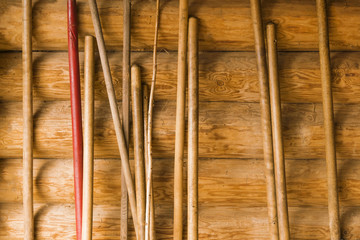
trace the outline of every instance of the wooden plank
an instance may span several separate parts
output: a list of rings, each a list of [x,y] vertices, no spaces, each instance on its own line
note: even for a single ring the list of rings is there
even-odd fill
[[[189,15],[195,16],[200,19],[199,33],[200,51],[224,51],[253,50],[253,34],[251,26],[249,1],[218,0],[208,0],[204,1],[190,0],[189,5]],[[315,0],[279,0],[264,2],[263,7],[264,22],[271,20],[279,25],[279,50],[318,50]],[[56,1],[39,1],[35,3],[33,9],[34,29],[33,33],[34,49],[47,50],[66,50],[66,16],[62,13],[66,12],[66,0]],[[358,25],[360,6],[358,0],[336,0],[329,3],[329,25],[331,50],[360,50]],[[152,46],[153,34],[153,25],[155,20],[152,16],[155,11],[152,1],[133,1],[132,8],[132,49],[137,50],[150,50]],[[21,19],[21,0],[6,1],[1,0],[1,10],[2,26],[0,30],[0,50],[21,50],[21,45]],[[123,30],[122,1],[113,1],[99,0],[98,4],[106,42],[109,50],[122,49],[121,37]],[[169,50],[177,50],[178,16],[178,1],[170,0],[163,4],[161,15],[161,26],[159,32],[159,46]],[[84,39],[85,34],[94,34],[88,5],[86,0],[78,0],[79,22],[79,39]],[[47,19],[47,24],[40,24],[41,19]],[[80,41],[80,47],[83,47],[83,41]]]
[[[268,239],[268,225],[266,221],[266,208],[242,208],[231,206],[216,207],[212,205],[204,205],[199,210],[199,238],[212,240],[219,239],[237,239],[240,235],[248,239],[264,240]],[[69,204],[36,204],[35,207],[36,216],[35,221],[36,231],[36,239],[42,240],[49,239],[59,240],[62,239],[69,239],[74,240],[75,232],[73,228],[74,220],[72,216],[74,209],[73,205]],[[330,239],[328,235],[327,218],[327,209],[325,208],[305,207],[290,208],[291,234],[291,239],[300,240],[315,240],[319,239],[326,240]],[[94,230],[93,239],[110,240],[119,238],[120,224],[119,214],[121,208],[107,205],[96,205],[94,209]],[[22,218],[21,205],[17,204],[0,204],[0,213],[2,217],[0,220],[0,238],[5,239],[19,240],[23,239],[22,232]],[[343,231],[344,235],[344,239],[356,239],[360,234],[358,208],[352,207],[343,208],[345,226]],[[157,219],[157,227],[158,239],[172,239],[171,216],[171,210],[170,206],[160,206],[156,209],[159,216]],[[135,240],[133,229],[129,229],[129,239]]]
[[[199,167],[199,237],[203,239],[233,239],[237,236],[243,236],[247,239],[268,239],[268,231],[266,201],[266,193],[262,160],[218,159],[201,159]],[[75,233],[74,222],[75,224],[72,185],[72,164],[71,159],[35,159],[34,163],[35,215],[36,239],[74,239]],[[289,197],[289,212],[291,227],[291,239],[328,239],[327,200],[326,175],[325,162],[317,160],[287,160],[287,170]],[[119,200],[121,196],[120,190],[120,159],[97,159],[95,163],[94,196],[94,239],[116,239],[120,233],[120,207]],[[1,159],[0,164],[1,173],[0,186],[0,193],[2,197],[0,207],[0,238],[22,239],[21,174],[21,159]],[[349,239],[360,234],[359,223],[360,217],[357,205],[360,194],[359,188],[360,184],[360,161],[352,160],[340,160],[339,165],[340,200],[342,208],[343,231]],[[169,159],[156,159],[154,167],[154,183],[155,197],[157,205],[156,210],[157,232],[159,239],[166,239],[171,238],[172,228],[173,161]],[[130,239],[134,239],[133,229],[129,229]]]
[[[218,206],[234,206],[244,208],[266,207],[266,192],[262,160],[240,159],[201,159],[199,163],[199,206],[210,204]],[[325,162],[318,160],[293,160],[287,159],[288,198],[290,207],[300,207],[304,206],[327,207],[327,194]],[[73,204],[73,193],[72,188],[73,184],[71,159],[35,159],[34,164],[34,201],[38,204]],[[120,173],[121,167],[119,159],[96,159],[94,175],[94,205],[102,205],[120,207],[121,189]],[[16,203],[21,204],[22,199],[21,186],[22,171],[20,159],[2,159],[0,163],[1,173],[0,185],[1,203],[6,204]],[[358,173],[360,169],[360,161],[354,160],[340,160],[339,169],[340,202],[343,207],[356,206],[360,195],[360,177]],[[154,196],[158,205],[171,206],[173,197],[173,161],[169,159],[157,159],[154,168]]]
[[[199,157],[230,158],[262,158],[259,105],[257,103],[217,102],[200,102]],[[324,159],[324,144],[323,117],[321,104],[283,104],[283,127],[285,154],[286,158],[305,159]],[[34,121],[35,127],[34,138],[34,158],[71,158],[71,131],[70,106],[68,101],[37,101],[34,105]],[[360,150],[357,145],[360,140],[360,124],[357,120],[360,116],[360,104],[336,104],[334,107],[335,111],[337,155],[339,159],[356,159],[360,157]],[[0,129],[2,137],[0,144],[0,158],[20,158],[22,154],[22,146],[21,131],[22,127],[21,108],[21,102],[0,102]],[[175,124],[175,102],[169,101],[155,102],[154,129],[154,158],[171,158],[174,152]],[[118,158],[118,151],[114,129],[108,104],[106,101],[97,101],[95,105],[95,158]],[[130,140],[130,153],[133,154],[132,145]]]
[[[199,60],[199,87],[200,101],[226,101],[259,102],[258,83],[256,69],[255,54],[251,52],[217,52],[215,53],[200,53]],[[291,52],[287,53],[281,52],[279,56],[279,72],[282,102],[321,103],[321,88],[319,58],[317,52]],[[34,98],[39,100],[69,100],[68,68],[68,60],[67,53],[55,52],[34,53]],[[340,52],[332,54],[333,90],[335,103],[360,103],[360,69],[359,65],[360,55],[355,52]],[[12,101],[22,101],[22,92],[21,77],[22,72],[21,53],[0,53],[0,78],[3,84],[0,90],[0,100]],[[159,53],[158,77],[156,96],[158,100],[176,100],[176,83],[177,53]],[[116,94],[121,100],[122,94],[121,56],[121,52],[109,53],[109,56]],[[151,53],[132,53],[132,61],[142,67],[142,79],[150,85],[152,70]],[[96,57],[95,84],[95,99],[100,100],[108,100],[102,71],[98,57]],[[80,53],[81,68],[83,68],[83,55]]]

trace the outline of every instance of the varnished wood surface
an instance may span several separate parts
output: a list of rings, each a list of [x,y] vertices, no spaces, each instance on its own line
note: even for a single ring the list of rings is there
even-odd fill
[[[259,92],[249,1],[189,0],[189,15],[199,18],[199,102],[199,239],[269,239],[260,117]],[[273,21],[278,24],[279,76],[282,105],[282,114],[291,239],[329,239],[327,189],[320,73],[316,8],[315,0],[262,0],[264,22]],[[75,239],[71,147],[71,119],[70,114],[66,28],[66,0],[43,1],[33,0],[33,46],[35,51],[33,55],[34,95],[34,210],[36,239]],[[357,240],[360,235],[360,174],[360,122],[360,69],[359,40],[360,4],[358,0],[328,0],[330,49],[334,51],[330,55],[334,106],[335,136],[337,149],[341,231],[344,240]],[[0,34],[0,239],[23,239],[22,174],[22,74],[21,45],[22,37],[21,20],[22,0],[0,0],[1,29]],[[162,1],[159,37],[158,69],[154,115],[154,188],[157,239],[173,239],[173,165],[175,130],[178,24],[178,0]],[[95,132],[94,209],[93,239],[120,239],[121,166],[99,55],[95,53]],[[123,1],[98,0],[99,8],[118,105],[122,106]],[[143,82],[151,83],[153,34],[155,1],[132,0],[132,48],[131,63],[141,66]],[[87,0],[78,0],[80,48],[83,52],[85,35],[94,33]],[[132,219],[129,214],[129,239],[135,239]],[[130,158],[133,159],[133,136],[130,136]],[[84,57],[81,51],[80,56],[82,74]],[[182,235],[188,236],[185,228]]]
[[[259,117],[260,115],[258,103],[200,102],[199,111],[199,157],[226,158],[263,158]],[[283,128],[285,155],[289,158],[304,159],[321,159],[325,157],[323,149],[325,143],[324,138],[322,104],[283,104]],[[34,138],[34,157],[41,158],[58,158],[71,157],[71,139],[70,106],[68,101],[58,101],[40,102],[36,101],[34,105],[34,121],[35,127]],[[360,155],[360,148],[358,144],[360,140],[360,106],[356,104],[335,104],[334,109],[336,126],[335,128],[338,159],[358,159]],[[0,102],[0,126],[2,137],[0,144],[0,158],[18,158],[22,156],[22,146],[21,129],[22,123],[21,102]],[[169,158],[173,157],[175,134],[175,101],[161,102],[155,103],[154,128],[154,158]],[[95,157],[110,158],[118,158],[116,138],[108,103],[104,101],[95,101]],[[132,157],[133,150],[131,143],[130,152]]]
[[[189,14],[201,19],[199,29],[200,50],[224,50],[228,51],[241,50],[253,50],[254,42],[250,14],[250,3],[246,0],[235,1],[231,0],[218,1],[214,0],[189,0]],[[263,5],[263,13],[265,22],[271,20],[279,25],[279,50],[318,50],[317,23],[315,1],[311,0],[277,0],[275,1],[265,1]],[[63,14],[66,10],[66,0],[44,1],[34,1],[34,49],[51,50],[66,50],[66,22]],[[358,29],[360,5],[358,0],[332,0],[329,5],[329,15],[331,50],[360,50],[360,33]],[[152,1],[133,0],[132,5],[133,16],[132,23],[132,50],[151,50],[153,41],[153,32],[155,5]],[[0,15],[3,20],[0,32],[0,50],[21,50],[21,45],[21,19],[21,0],[2,1]],[[122,49],[123,18],[122,1],[113,1],[99,0],[98,2],[101,19],[104,25],[105,40],[109,49]],[[161,25],[159,39],[159,46],[169,50],[177,50],[178,26],[178,1],[170,0],[162,3]],[[79,0],[79,39],[83,39],[86,34],[94,34],[92,26],[89,8],[86,0]],[[41,19],[47,19],[46,24],[41,24]],[[79,47],[84,47],[82,42]]]
[[[235,52],[220,52],[212,53],[206,52],[199,54],[199,93],[200,101],[225,101],[258,102],[259,98],[255,56],[254,52],[245,52],[241,53]],[[319,61],[319,56],[317,52],[293,52],[287,53],[281,52],[278,57],[279,77],[281,88],[282,102],[309,103],[321,103],[321,87]],[[34,98],[39,100],[68,100],[69,96],[68,70],[67,53],[51,52],[33,53],[34,63]],[[332,72],[333,76],[332,80],[334,103],[360,103],[360,65],[360,54],[353,52],[340,52],[331,54]],[[22,89],[21,82],[22,74],[21,53],[0,53],[0,78],[3,85],[0,89],[0,100],[11,101],[22,101]],[[156,100],[176,100],[176,81],[177,53],[160,52],[158,58],[158,79],[156,93]],[[108,54],[113,77],[115,91],[118,99],[122,99],[122,87],[121,60],[121,52]],[[150,85],[152,70],[152,53],[132,53],[132,62],[142,66],[142,79]],[[107,95],[102,70],[98,56],[96,56],[95,79],[95,99],[100,100],[107,100]],[[81,69],[83,69],[83,55],[80,53]]]
[[[268,239],[268,231],[266,201],[266,192],[264,179],[262,159],[256,160],[224,159],[201,159],[199,163],[199,239],[237,239],[236,236],[245,236],[249,239]],[[34,159],[34,175],[35,225],[38,239],[72,239],[75,232],[73,227],[74,221],[74,212],[72,188],[73,183],[71,174],[72,164],[71,159]],[[316,160],[288,160],[286,168],[289,179],[288,183],[291,231],[291,239],[329,239],[328,234],[326,171],[324,162]],[[93,239],[113,239],[119,236],[120,226],[120,174],[120,159],[96,159],[94,175],[94,234]],[[2,197],[0,207],[0,214],[5,217],[0,218],[0,237],[9,236],[13,239],[21,239],[22,235],[21,190],[21,176],[22,172],[20,159],[2,159],[0,165],[2,178],[0,184]],[[360,234],[359,225],[360,212],[356,205],[360,196],[359,188],[360,182],[360,162],[355,160],[339,160],[339,168],[340,198],[343,204],[341,215],[344,225],[345,239],[355,239]],[[156,159],[154,167],[154,184],[156,207],[157,232],[159,239],[170,239],[172,232],[171,214],[173,191],[173,162],[169,159]],[[134,230],[130,228],[130,239],[134,239]],[[55,226],[49,222],[56,222]],[[63,180],[59,181],[60,176]]]

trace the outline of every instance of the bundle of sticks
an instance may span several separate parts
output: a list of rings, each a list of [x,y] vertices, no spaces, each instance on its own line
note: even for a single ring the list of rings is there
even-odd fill
[[[130,1],[124,1],[124,40],[123,63],[123,110],[122,117],[118,110],[114,88],[97,6],[95,0],[89,0],[89,4],[95,31],[96,38],[113,120],[121,158],[123,175],[128,197],[135,231],[137,239],[155,239],[155,213],[152,178],[153,161],[152,156],[152,143],[153,113],[157,66],[157,48],[160,13],[160,0],[157,0],[154,44],[153,55],[153,70],[150,93],[146,84],[142,84],[140,66],[132,65],[130,73]],[[186,42],[189,44],[189,155],[189,235],[190,239],[197,239],[197,158],[198,136],[198,70],[197,21],[194,17],[189,19],[189,35],[186,16],[186,26],[182,28],[185,32],[180,32],[179,51],[179,76],[185,79],[186,67],[182,57],[186,55]],[[93,91],[92,87],[93,71],[93,40],[87,36],[85,43],[85,99],[85,144],[84,153],[84,197],[83,218],[85,222],[82,228],[82,239],[91,239],[92,193],[93,155],[93,102]],[[132,179],[130,168],[128,146],[129,148],[130,78],[131,80],[131,93],[134,145],[135,179],[135,185]],[[127,240],[127,216],[121,223],[121,238]],[[127,212],[127,200],[122,192],[122,209]],[[187,9],[187,1],[181,1],[180,12]],[[179,90],[184,93],[185,89],[185,81],[179,81],[181,85]],[[180,20],[181,27],[184,20]]]

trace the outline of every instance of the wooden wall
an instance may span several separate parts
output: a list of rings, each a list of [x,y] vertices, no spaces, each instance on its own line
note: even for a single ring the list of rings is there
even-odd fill
[[[249,0],[190,0],[190,15],[200,18],[200,142],[199,189],[200,239],[268,239],[265,179],[263,172],[262,137],[260,126],[258,83],[249,6]],[[318,49],[317,23],[314,0],[263,0],[263,13],[265,22],[271,20],[278,24],[279,58],[288,197],[291,232],[291,239],[329,239],[326,174]],[[75,239],[75,227],[68,67],[66,21],[66,0],[33,0],[34,82],[34,122],[35,128],[34,179],[36,239]],[[329,23],[335,111],[339,188],[343,239],[360,239],[360,55],[360,0],[329,0]],[[0,239],[21,239],[23,235],[22,202],[22,74],[21,49],[22,33],[21,0],[0,0]],[[156,94],[154,132],[156,227],[158,239],[172,239],[173,181],[173,164],[175,129],[175,112],[178,16],[178,0],[162,0],[161,19],[159,37],[159,70]],[[94,239],[120,239],[120,161],[100,63],[97,56],[95,126]],[[151,81],[151,51],[153,38],[155,0],[132,0],[132,62],[141,65],[144,82]],[[98,3],[118,99],[121,101],[122,0],[99,0]],[[87,1],[78,0],[80,45],[83,50],[84,35],[94,33]],[[82,70],[83,52],[80,56]]]

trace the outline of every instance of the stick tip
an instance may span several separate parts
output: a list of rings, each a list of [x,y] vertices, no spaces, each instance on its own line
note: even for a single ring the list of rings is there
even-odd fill
[[[196,17],[189,17],[189,24],[197,24],[198,20]]]
[[[266,24],[267,29],[271,29],[275,28],[276,24],[273,22],[271,21]]]

